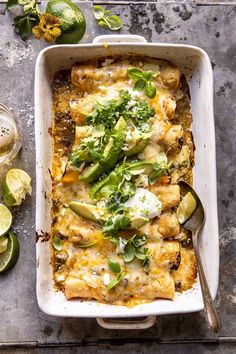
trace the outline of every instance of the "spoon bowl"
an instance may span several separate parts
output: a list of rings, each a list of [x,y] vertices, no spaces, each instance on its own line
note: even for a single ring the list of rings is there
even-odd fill
[[[205,214],[203,206],[201,201],[194,189],[187,183],[183,181],[179,182],[181,196],[183,196],[190,192],[196,200],[197,204],[195,211],[192,214],[185,222],[183,225],[185,229],[188,229],[192,234],[192,240],[197,262],[198,269],[200,282],[202,293],[204,305],[205,316],[209,327],[213,333],[218,333],[221,327],[219,318],[215,308],[214,304],[208,285],[201,259],[199,249],[199,243],[198,241],[200,233],[199,232],[204,224],[205,220]]]

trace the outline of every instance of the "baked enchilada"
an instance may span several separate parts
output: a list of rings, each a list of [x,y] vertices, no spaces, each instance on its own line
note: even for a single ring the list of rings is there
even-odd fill
[[[62,71],[56,74],[52,85],[53,97],[54,119],[51,132],[53,140],[52,187],[52,226],[51,230],[52,258],[55,286],[65,293],[66,298],[94,299],[104,303],[132,306],[159,298],[173,299],[176,291],[184,291],[192,288],[196,278],[196,263],[190,235],[179,222],[176,212],[181,200],[180,189],[178,183],[180,178],[192,184],[192,169],[194,162],[194,146],[191,131],[192,120],[188,87],[185,78],[176,67],[166,61],[143,57],[128,57],[103,59],[74,65],[69,71]]]

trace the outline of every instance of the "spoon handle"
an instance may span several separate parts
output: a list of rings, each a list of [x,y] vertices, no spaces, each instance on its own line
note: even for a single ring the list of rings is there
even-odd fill
[[[206,320],[208,324],[209,329],[214,333],[218,333],[220,329],[221,326],[219,318],[213,301],[210,293],[207,281],[202,263],[200,255],[199,250],[197,239],[197,233],[196,233],[194,234],[193,235],[193,241],[198,268],[201,287],[204,305],[204,308]]]

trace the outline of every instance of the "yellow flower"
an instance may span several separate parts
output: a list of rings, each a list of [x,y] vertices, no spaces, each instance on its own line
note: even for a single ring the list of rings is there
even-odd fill
[[[32,31],[34,35],[37,39],[44,40],[50,43],[55,41],[57,37],[61,36],[60,22],[58,18],[53,15],[46,13],[45,13],[40,16],[40,20],[39,24],[32,29]]]

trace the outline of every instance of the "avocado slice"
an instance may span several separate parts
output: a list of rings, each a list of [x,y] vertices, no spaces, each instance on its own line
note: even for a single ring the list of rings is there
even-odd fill
[[[147,160],[138,160],[140,161],[133,162],[130,167],[129,170],[135,172],[135,171],[137,172],[143,170],[143,172],[139,172],[149,175],[153,170],[153,162],[151,162]]]
[[[144,217],[137,217],[137,218],[132,220],[131,223],[131,228],[136,229],[138,229],[142,227],[147,223],[149,222],[149,219]]]
[[[103,220],[104,218],[108,216],[108,213],[106,208],[99,207],[95,205],[78,202],[73,201],[69,203],[69,205],[70,209],[75,213],[80,216],[90,220],[92,221],[99,222]]]
[[[81,174],[79,178],[84,181],[90,183],[97,179],[104,172],[112,168],[116,164],[119,159],[121,155],[121,151],[125,140],[125,136],[127,128],[126,122],[122,116],[116,124],[114,128],[114,133],[112,137],[110,137],[107,146],[105,147],[103,156],[104,158],[102,164],[96,163],[96,164],[85,169]]]
[[[98,223],[102,222],[110,216],[110,214],[106,208],[100,207],[90,204],[72,201],[69,204],[70,209],[76,214],[82,217]],[[131,228],[136,229],[140,228],[146,224],[149,220],[148,218],[142,217],[136,217],[138,218],[134,218],[131,222]]]
[[[119,172],[123,169],[123,165],[120,165],[115,169],[107,176],[94,184],[91,188],[89,192],[90,197],[93,199],[99,199],[99,193],[102,189],[104,187],[107,185],[111,184],[112,176],[117,175],[119,175]],[[143,173],[149,175],[153,170],[153,166],[152,168],[153,163],[145,160],[141,160],[139,161],[131,162],[129,167],[129,171],[130,170],[134,172],[136,171],[138,175],[138,173],[143,170],[142,174]]]
[[[102,166],[97,163],[96,164],[88,167],[84,169],[84,170],[79,177],[80,180],[90,183],[97,179],[103,173],[103,169]]]
[[[108,176],[100,180],[93,185],[90,189],[89,194],[90,198],[95,199],[96,199],[97,194],[102,188],[104,186],[107,184],[109,184],[110,176],[109,174]]]
[[[148,144],[149,140],[150,139],[139,139],[137,140],[136,140],[133,146],[129,149],[125,151],[124,152],[125,156],[129,157],[140,153],[145,149]]]

